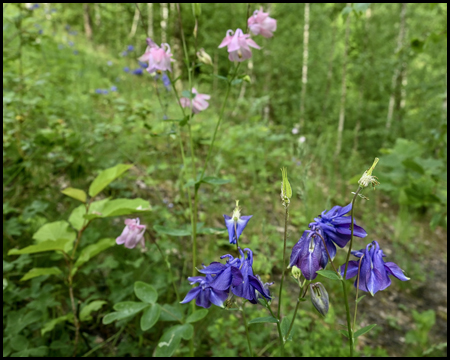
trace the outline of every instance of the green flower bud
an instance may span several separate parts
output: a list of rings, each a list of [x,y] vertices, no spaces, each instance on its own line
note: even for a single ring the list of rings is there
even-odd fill
[[[284,207],[288,207],[290,203],[290,199],[292,196],[292,190],[287,175],[287,171],[286,167],[281,169],[282,173],[281,194],[282,203]]]
[[[251,83],[251,79],[249,75],[245,75],[243,78],[243,82],[244,81],[248,83]]]
[[[198,18],[199,16],[200,18],[201,12],[201,3],[192,3],[192,8],[194,17]]]
[[[328,294],[324,286],[319,282],[314,284],[310,284],[310,291],[311,299],[312,303],[316,309],[322,316],[326,316],[328,312],[329,308],[329,299]]]
[[[299,279],[301,275],[302,274],[300,269],[296,266],[294,265],[292,268],[291,272],[292,276],[296,279]]]

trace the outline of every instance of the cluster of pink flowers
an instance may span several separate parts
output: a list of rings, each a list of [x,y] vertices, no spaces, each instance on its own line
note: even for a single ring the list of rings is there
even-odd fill
[[[148,62],[148,68],[146,69],[149,73],[153,73],[157,71],[171,71],[171,62],[173,61],[170,46],[166,43],[162,43],[160,47],[154,42],[149,38],[147,38],[147,42],[148,46],[145,52],[138,60],[144,62]]]
[[[256,42],[251,39],[249,34],[244,34],[241,29],[237,29],[235,32],[228,30],[225,37],[219,46],[221,48],[226,46],[229,53],[229,60],[241,62],[252,57],[252,53],[250,47],[260,49]],[[269,38],[273,36],[273,33],[276,29],[276,20],[269,17],[269,13],[264,13],[261,6],[260,10],[255,10],[254,14],[248,19],[248,26],[250,31],[255,35],[261,35],[264,37]]]
[[[209,103],[206,101],[210,99],[210,95],[198,93],[196,89],[192,87],[192,94],[194,94],[195,95],[193,99],[189,99],[183,96],[180,100],[182,107],[187,108],[192,108],[192,112],[196,114],[208,108],[209,104]]]

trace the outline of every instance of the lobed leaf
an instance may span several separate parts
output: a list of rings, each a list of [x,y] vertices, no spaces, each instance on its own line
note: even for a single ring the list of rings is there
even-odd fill
[[[158,293],[157,292],[154,288],[153,286],[141,281],[136,281],[134,284],[134,291],[137,297],[137,298],[145,303],[152,304],[156,303],[158,297]]]
[[[209,311],[206,309],[199,309],[201,310],[197,310],[193,313],[188,316],[186,320],[187,323],[193,323],[198,321],[202,319],[207,315]]]
[[[153,304],[152,306],[145,309],[141,318],[140,323],[141,329],[144,331],[148,330],[155,325],[158,320],[159,320],[161,312],[161,306],[158,304]]]

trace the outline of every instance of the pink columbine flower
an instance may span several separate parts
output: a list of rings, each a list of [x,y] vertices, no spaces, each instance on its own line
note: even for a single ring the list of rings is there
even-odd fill
[[[252,53],[249,47],[250,46],[257,49],[261,48],[251,39],[249,34],[244,35],[242,29],[237,29],[234,35],[232,30],[228,30],[225,37],[219,47],[220,48],[227,46],[229,54],[229,60],[241,62],[252,57]]]
[[[139,61],[148,62],[149,65],[147,69],[148,72],[151,73],[158,71],[165,71],[167,70],[171,72],[171,62],[173,61],[170,46],[166,43],[162,43],[160,47],[149,38],[147,38],[147,42],[148,46],[145,52],[142,56],[138,58]]]
[[[248,19],[248,26],[251,32],[256,35],[260,34],[264,37],[269,38],[273,36],[273,32],[276,30],[277,24],[275,19],[269,17],[269,13],[264,13],[262,6],[259,10],[255,10],[254,14]]]
[[[196,89],[192,87],[192,93],[196,95],[195,96],[192,100],[192,105],[191,103],[191,99],[190,99],[183,97],[180,100],[181,106],[186,108],[192,108],[193,113],[197,114],[198,113],[208,108],[209,104],[209,103],[206,101],[210,99],[210,95],[198,93]]]
[[[125,224],[126,226],[120,236],[116,238],[116,242],[118,245],[125,244],[125,247],[131,249],[135,247],[139,242],[144,249],[145,246],[144,233],[146,229],[146,225],[140,225],[139,217],[135,219],[126,219]]]

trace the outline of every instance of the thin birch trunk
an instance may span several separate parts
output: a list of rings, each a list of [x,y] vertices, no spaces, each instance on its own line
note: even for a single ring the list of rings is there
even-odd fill
[[[148,38],[149,36],[152,40],[154,36],[153,29],[153,3],[147,3],[148,15]]]
[[[304,23],[303,42],[303,54],[302,77],[302,86],[300,102],[300,117],[299,128],[301,132],[305,122],[304,118],[305,106],[305,102],[307,83],[308,61],[308,54],[309,32],[309,23],[310,7],[310,3],[305,3]]]
[[[160,23],[161,29],[161,43],[166,43],[167,41],[167,30],[168,10],[168,3],[160,3],[161,16],[161,20],[162,19]]]
[[[128,36],[129,38],[133,38],[135,36],[139,20],[140,16],[140,13],[138,8],[136,5],[135,10],[135,12],[133,20],[132,25],[130,32]]]
[[[327,109],[328,101],[328,97],[331,86],[333,72],[334,56],[335,45],[336,41],[335,40],[336,26],[335,21],[332,26],[331,33],[331,49],[329,59],[329,63],[327,75],[327,83],[325,93],[323,99],[323,105],[322,112],[324,116]]]
[[[342,144],[342,137],[344,126],[345,116],[346,94],[346,82],[347,60],[348,48],[350,29],[350,23],[351,13],[347,16],[346,24],[345,47],[344,49],[343,60],[342,87],[341,88],[341,100],[340,105],[339,122],[338,129],[336,150],[334,154],[336,158],[340,153]],[[347,3],[347,6],[350,7],[352,3]]]
[[[84,3],[83,6],[83,11],[84,27],[86,36],[89,41],[93,40],[92,39],[93,34],[92,30],[90,13],[89,12],[89,5],[88,3]]]
[[[101,13],[99,3],[94,3],[94,10],[95,24],[98,29],[101,25]]]
[[[391,84],[391,93],[389,101],[387,118],[386,125],[386,129],[390,129],[392,123],[395,101],[395,91],[397,83],[402,67],[402,62],[395,68]],[[400,27],[395,54],[399,53],[403,46],[405,34],[406,13],[407,3],[402,3],[400,18]]]
[[[181,80],[182,69],[183,59],[183,53],[181,39],[181,34],[180,23],[177,21],[173,21],[174,25],[173,32],[174,35],[171,41],[173,49],[172,53],[178,54],[177,61],[173,63],[174,78],[179,78],[179,80],[175,83],[175,87],[178,92],[181,92],[183,89],[183,84]],[[170,3],[170,15],[176,16],[176,12],[175,3]]]

